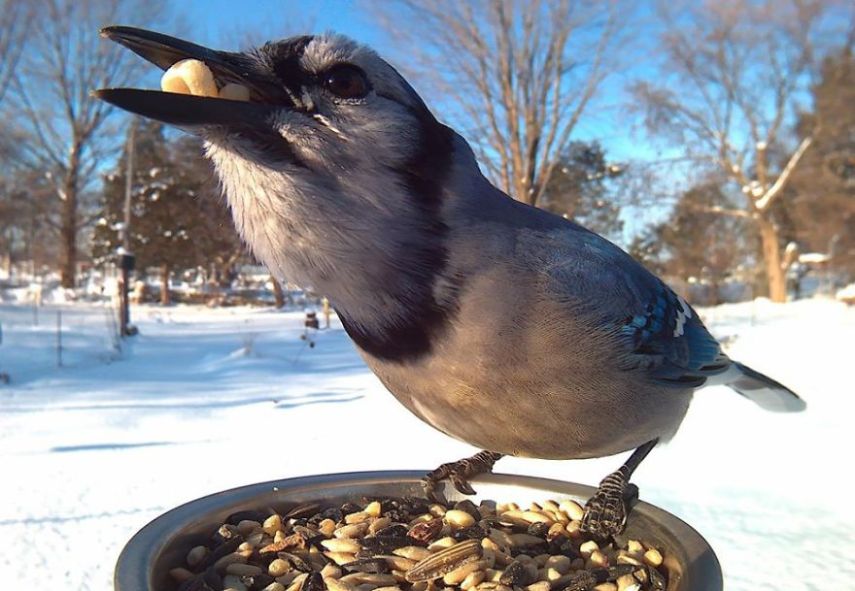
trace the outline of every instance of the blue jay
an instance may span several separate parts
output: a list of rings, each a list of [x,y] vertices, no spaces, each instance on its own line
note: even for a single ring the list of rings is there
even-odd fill
[[[781,384],[727,357],[689,304],[617,246],[573,222],[509,198],[484,177],[466,140],[436,119],[407,81],[370,48],[334,34],[288,38],[242,54],[217,51],[149,31],[116,26],[101,32],[165,70],[184,59],[203,61],[220,87],[233,83],[245,88],[241,100],[136,89],[101,89],[96,96],[127,110],[201,134],[243,239],[276,276],[313,287],[331,299],[344,327],[372,371],[405,407],[438,430],[486,450],[471,458],[443,465],[426,477],[429,487],[447,477],[463,492],[473,492],[467,481],[506,454],[550,459],[589,458],[636,450],[619,470],[605,478],[587,506],[582,527],[603,538],[621,532],[636,488],[628,482],[633,471],[657,442],[669,439],[679,427],[696,388],[721,382],[770,411],[796,411],[805,407],[800,398]]]

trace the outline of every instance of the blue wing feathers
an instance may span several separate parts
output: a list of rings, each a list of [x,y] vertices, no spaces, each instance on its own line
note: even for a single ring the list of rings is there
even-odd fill
[[[563,226],[558,242],[539,241],[538,246],[544,249],[544,259],[549,261],[548,272],[556,281],[556,293],[572,294],[588,304],[589,321],[596,326],[616,329],[627,349],[626,369],[645,371],[654,380],[661,384],[685,389],[702,386],[708,377],[725,371],[731,363],[690,305],[635,260],[615,245],[575,224],[568,222]]]
[[[633,351],[637,355],[652,358],[656,363],[645,363],[654,379],[666,384],[682,387],[698,387],[703,384],[708,376],[725,370],[730,362],[723,354],[717,341],[706,329],[695,311],[682,299],[663,283],[657,281],[658,285],[644,310],[628,319],[622,330],[630,337]]]

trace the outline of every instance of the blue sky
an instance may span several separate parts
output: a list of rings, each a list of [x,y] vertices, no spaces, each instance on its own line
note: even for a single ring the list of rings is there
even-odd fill
[[[318,0],[312,1],[290,0],[250,0],[242,2],[231,0],[191,0],[180,5],[180,10],[186,17],[194,35],[199,32],[205,42],[228,41],[238,31],[258,31],[274,36],[285,36],[301,32],[308,27],[314,32],[333,30],[370,44],[376,44],[380,39],[380,31],[361,7],[361,3],[350,0]]]
[[[388,47],[385,33],[367,9],[370,3],[360,0],[317,0],[309,2],[298,0],[255,0],[240,2],[229,0],[190,0],[179,5],[179,19],[175,25],[196,42],[222,48],[232,48],[245,45],[247,33],[264,40],[300,33],[308,29],[315,32],[332,30],[373,46],[394,63],[397,48]],[[635,128],[634,119],[621,107],[624,100],[623,89],[630,73],[616,76],[604,86],[599,109],[590,112],[577,128],[576,139],[597,139],[603,143],[610,158],[619,161],[637,158],[655,158],[656,151]],[[429,103],[436,108],[438,102],[427,97]]]

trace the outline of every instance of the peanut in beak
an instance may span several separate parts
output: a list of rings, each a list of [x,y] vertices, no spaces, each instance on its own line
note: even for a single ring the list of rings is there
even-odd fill
[[[203,61],[192,59],[186,59],[176,63],[165,72],[161,80],[161,89],[165,92],[184,94],[206,97],[243,101],[249,101],[250,95],[249,89],[245,86],[233,83],[225,84],[222,88],[218,88],[216,80],[210,68]]]

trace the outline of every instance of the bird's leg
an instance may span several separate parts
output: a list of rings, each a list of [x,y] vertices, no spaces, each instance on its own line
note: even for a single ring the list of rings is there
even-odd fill
[[[463,494],[470,495],[476,494],[469,483],[469,479],[477,475],[491,472],[494,464],[504,455],[499,453],[485,450],[478,453],[471,457],[448,463],[443,464],[428,474],[423,479],[423,485],[427,496],[432,499],[436,499],[436,486],[441,480],[449,479],[457,490]]]
[[[634,471],[658,442],[657,438],[639,447],[618,470],[610,474],[602,480],[596,493],[587,502],[581,526],[583,530],[598,538],[607,539],[621,533],[625,526],[628,512],[632,504],[638,499],[638,488],[629,482]]]

